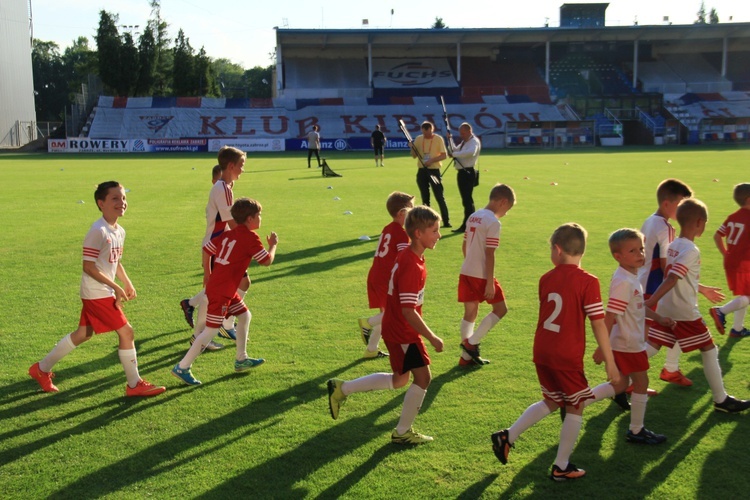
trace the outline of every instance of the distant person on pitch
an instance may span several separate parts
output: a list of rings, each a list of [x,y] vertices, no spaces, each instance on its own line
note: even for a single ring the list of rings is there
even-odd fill
[[[370,142],[374,150],[375,162],[376,167],[380,166],[384,168],[384,148],[387,140],[382,131],[380,125],[376,125],[375,129],[372,133]]]
[[[308,168],[312,168],[311,167],[310,163],[313,153],[317,159],[318,167],[321,167],[321,160],[319,154],[321,148],[320,141],[320,133],[319,135],[320,127],[317,125],[313,125],[311,132],[309,132],[307,136],[308,150],[308,154],[307,158]]]

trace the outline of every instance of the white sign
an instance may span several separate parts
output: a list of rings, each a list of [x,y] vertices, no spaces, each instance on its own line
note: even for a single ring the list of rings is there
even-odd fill
[[[373,87],[378,88],[456,88],[458,85],[447,59],[443,58],[418,58],[414,59],[373,59]]]

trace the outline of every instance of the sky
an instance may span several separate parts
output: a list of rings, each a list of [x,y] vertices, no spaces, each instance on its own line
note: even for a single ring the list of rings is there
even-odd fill
[[[363,29],[363,20],[367,19],[369,28],[396,29],[429,28],[439,16],[449,28],[543,27],[547,20],[552,28],[559,25],[559,8],[565,0],[528,0],[524,2],[505,0],[480,1],[465,0],[459,4],[456,0],[434,0],[426,2],[329,0],[322,2],[306,0],[275,0],[268,4],[254,0],[161,0],[161,17],[169,23],[169,33],[173,39],[181,28],[197,53],[202,46],[213,59],[227,58],[247,69],[256,66],[267,66],[272,63],[269,55],[275,47],[275,27],[295,29]],[[150,17],[149,0],[29,0],[31,4],[34,38],[56,42],[62,51],[80,36],[87,36],[91,47],[95,47],[94,39],[101,9],[119,16],[119,25],[140,27],[131,29],[135,39]],[[693,24],[701,0],[611,0],[606,13],[606,25],[611,26],[644,25],[663,25],[665,15],[674,24]],[[721,22],[750,22],[750,2],[741,0],[705,0],[706,11],[716,8]],[[598,3],[580,0],[566,3]],[[513,5],[508,10],[501,5]]]

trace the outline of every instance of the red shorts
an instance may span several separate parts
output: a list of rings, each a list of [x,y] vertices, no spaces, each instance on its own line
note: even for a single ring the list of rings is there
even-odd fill
[[[503,302],[505,298],[503,291],[497,279],[493,278],[494,286],[494,296],[490,300],[485,299],[484,293],[487,282],[487,279],[472,277],[461,274],[459,277],[458,292],[458,302],[462,303],[469,302],[485,302],[492,304]]]
[[[122,310],[115,306],[115,297],[108,297],[99,299],[82,299],[82,308],[79,322],[79,326],[84,326],[91,327],[96,334],[100,334],[118,330],[127,324],[128,321]]]
[[[571,370],[557,370],[544,365],[537,365],[536,369],[542,392],[544,398],[555,403],[560,407],[568,405],[577,408],[584,401],[595,397],[588,384],[587,380],[583,371]]]
[[[730,268],[725,270],[728,287],[733,293],[736,296],[745,295],[750,296],[750,271],[746,271],[745,269]]]
[[[372,309],[376,309],[385,308],[387,300],[387,294],[388,284],[387,282],[379,283],[373,283],[373,280],[368,279],[367,283],[367,287],[369,306]]]
[[[649,367],[648,355],[645,350],[640,352],[623,352],[613,350],[614,359],[619,371],[625,376],[634,373],[648,371]]]
[[[649,341],[661,345],[672,348],[677,342],[683,352],[689,352],[694,350],[713,345],[712,337],[703,319],[701,318],[691,321],[676,321],[676,325],[671,330],[654,322],[649,326]]]
[[[217,298],[209,297],[209,303],[207,309],[206,326],[213,328],[221,328],[224,318],[231,316],[237,316],[249,310],[236,292],[232,298],[221,297]]]
[[[384,342],[388,350],[391,367],[394,373],[403,374],[420,367],[429,366],[431,361],[427,353],[424,343],[420,337],[418,342],[407,344],[401,344],[384,340]]]

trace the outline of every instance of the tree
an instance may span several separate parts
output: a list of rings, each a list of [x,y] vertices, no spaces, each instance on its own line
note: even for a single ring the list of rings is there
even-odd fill
[[[114,90],[118,90],[120,74],[120,51],[122,46],[122,42],[117,28],[118,16],[109,14],[109,13],[101,9],[100,16],[99,26],[97,30],[96,40],[98,53],[98,58],[99,74],[104,84]]]
[[[434,23],[431,27],[431,29],[446,29],[449,27],[444,24],[442,17],[436,17]]]
[[[175,46],[173,50],[173,69],[172,73],[173,87],[173,91],[176,96],[194,96],[199,85],[195,80],[194,55],[194,51],[181,28],[175,41]]]
[[[220,94],[217,82],[212,67],[211,60],[207,55],[204,48],[202,46],[194,61],[194,65],[195,73],[194,80],[197,80],[198,85],[196,94],[201,96],[214,97],[218,97]]]
[[[709,18],[709,24],[719,24],[719,20],[718,13],[715,8],[710,9]]]
[[[67,84],[65,77],[64,65],[59,52],[59,46],[53,42],[34,39],[32,45],[32,65],[36,115],[38,121],[63,121],[65,106],[69,103]]]
[[[221,95],[228,97],[244,97],[246,94],[246,86],[244,74],[246,70],[241,66],[236,64],[225,58],[216,59],[211,62],[212,71],[217,81]],[[240,91],[242,95],[237,95],[235,91]]]
[[[81,93],[81,85],[88,82],[88,75],[93,74],[98,74],[98,53],[89,47],[89,42],[88,38],[81,36],[76,39],[71,46],[65,49],[62,58],[62,62],[67,83],[67,92],[72,93]]]
[[[167,95],[171,92],[171,88],[173,61],[173,53],[169,46],[171,41],[168,35],[168,23],[161,18],[160,13],[160,0],[149,0],[152,18],[148,21],[148,27],[151,28],[155,41],[154,82],[154,91],[161,95]]]
[[[150,21],[139,38],[138,53],[138,74],[134,91],[134,95],[139,96],[143,96],[152,95],[153,93],[156,80],[155,73],[157,58],[157,47],[152,24]]]
[[[138,79],[139,69],[139,55],[138,50],[135,45],[131,34],[126,32],[123,36],[123,41],[120,48],[119,79],[116,87],[119,95],[126,96],[132,95]]]
[[[696,24],[706,24],[706,14],[705,3],[702,1],[700,5],[699,11],[697,13],[697,20],[693,23]]]
[[[248,90],[249,97],[254,98],[272,98],[272,89],[271,87],[273,64],[265,68],[258,66],[246,71],[244,76]]]

